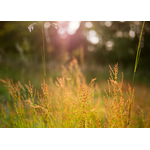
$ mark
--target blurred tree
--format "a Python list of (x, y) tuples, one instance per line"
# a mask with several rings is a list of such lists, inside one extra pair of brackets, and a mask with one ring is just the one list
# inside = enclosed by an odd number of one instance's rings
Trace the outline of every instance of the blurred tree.
[[(76, 54), (76, 57), (80, 58), (80, 50), (82, 46), (84, 50), (84, 58), (87, 63), (96, 63), (103, 64), (114, 63), (118, 62), (125, 67), (129, 66), (134, 65), (135, 58), (142, 22), (136, 21), (126, 21), (122, 22), (118, 21), (83, 21), (76, 24), (76, 30), (71, 33), (68, 29), (70, 25), (70, 21), (66, 21), (62, 22), (57, 22), (64, 28), (62, 33), (57, 29), (53, 28), (49, 23), (58, 23), (56, 22), (45, 22), (45, 37), (47, 54), (46, 56), (48, 60), (65, 57), (66, 52), (70, 53), (70, 55)], [(25, 21), (23, 22), (3, 22), (3, 20), (0, 24), (0, 49), (6, 53), (9, 52), (17, 53), (21, 53), (22, 50), (24, 54), (32, 54), (33, 57), (37, 55), (37, 60), (41, 61), (40, 53), (42, 48), (42, 39), (41, 32), (36, 25), (32, 33), (29, 34), (28, 27), (32, 22)], [(142, 47), (140, 62), (138, 67), (142, 69), (145, 68), (150, 71), (150, 68), (146, 66), (149, 65), (150, 53), (150, 42), (149, 44), (150, 36), (150, 22), (146, 22), (141, 44), (141, 49)], [(75, 54), (74, 51), (78, 51)]]

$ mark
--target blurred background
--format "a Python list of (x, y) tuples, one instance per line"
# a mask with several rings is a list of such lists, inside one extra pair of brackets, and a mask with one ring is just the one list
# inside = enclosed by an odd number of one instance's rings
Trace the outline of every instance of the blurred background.
[[(54, 79), (61, 76), (61, 66), (66, 65), (75, 57), (81, 67), (82, 71), (86, 77), (88, 84), (92, 78), (97, 78), (97, 82), (105, 85), (109, 76), (109, 69), (108, 65), (114, 66), (118, 61), (119, 71), (124, 73), (124, 78), (125, 82), (131, 83), (133, 74), (136, 52), (138, 46), (139, 38), (143, 22), (139, 21), (60, 21), (56, 22), (50, 21), (43, 22), (13, 21), (0, 21), (0, 78), (4, 79), (11, 78), (15, 82), (19, 81), (24, 84), (30, 80), (33, 85), (38, 89), (40, 89), (40, 85), (44, 78), (43, 69), (43, 65), (41, 56), (41, 52), (43, 47), (42, 38), (42, 33), (39, 27), (42, 23), (44, 26), (46, 57), (46, 63), (47, 77), (50, 77)], [(150, 76), (150, 22), (145, 22), (145, 25), (140, 47), (141, 49), (141, 55), (135, 78), (135, 83), (138, 88), (144, 87), (148, 95), (149, 94)], [(0, 100), (7, 99), (8, 92), (4, 86), (0, 83)], [(34, 25), (34, 28), (30, 33), (28, 28), (32, 23), (36, 23), (39, 25)], [(54, 23), (61, 25), (57, 28), (51, 25)]]

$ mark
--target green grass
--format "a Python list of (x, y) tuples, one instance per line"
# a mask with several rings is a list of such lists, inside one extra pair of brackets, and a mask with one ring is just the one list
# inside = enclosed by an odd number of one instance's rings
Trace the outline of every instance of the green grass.
[[(102, 82), (100, 84), (94, 79), (88, 84), (85, 77), (81, 71), (80, 67), (74, 58), (68, 66), (61, 69), (61, 76), (56, 79), (50, 78), (48, 82), (43, 81), (41, 85), (41, 89), (37, 90), (30, 82), (24, 85), (19, 82), (14, 84), (13, 81), (9, 80), (5, 81), (1, 80), (1, 81), (7, 88), (9, 92), (9, 98), (7, 102), (1, 103), (1, 116), (0, 123), (1, 127), (36, 127), (71, 128), (82, 128), (86, 127), (90, 128), (109, 127), (149, 127), (149, 123), (148, 112), (145, 116), (145, 109), (147, 113), (149, 103), (146, 108), (140, 106), (141, 100), (134, 100), (134, 95), (132, 93), (132, 99), (130, 96), (132, 91), (127, 84), (123, 84), (123, 81), (120, 77), (118, 80), (118, 69), (117, 64), (114, 69), (109, 68), (111, 72), (108, 87), (106, 82)], [(128, 113), (129, 105), (133, 100), (134, 102), (134, 107), (132, 107), (131, 121), (128, 126)], [(106, 91), (105, 94), (103, 87)]]

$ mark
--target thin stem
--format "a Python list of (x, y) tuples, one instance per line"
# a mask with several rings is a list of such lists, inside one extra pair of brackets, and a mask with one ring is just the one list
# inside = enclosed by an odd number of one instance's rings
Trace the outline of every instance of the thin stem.
[(43, 47), (42, 58), (44, 71), (44, 77), (46, 81), (46, 70), (45, 57), (45, 46), (44, 33), (44, 28), (42, 23), (42, 35), (43, 43)]
[(145, 22), (144, 20), (142, 27), (139, 41), (138, 46), (136, 57), (135, 64), (133, 77), (132, 82), (132, 90), (134, 85), (134, 80), (137, 67), (139, 60), (141, 51), (140, 46), (142, 35), (145, 23)]
[[(136, 57), (134, 69), (133, 77), (132, 82), (132, 86), (131, 91), (132, 89), (130, 97), (132, 97), (133, 91), (134, 82), (136, 70), (138, 65), (141, 52), (140, 45), (143, 31), (145, 23), (145, 22), (144, 20), (142, 27), (140, 35), (140, 39), (139, 40), (137, 52)], [(131, 112), (132, 100), (129, 106), (129, 111), (128, 122), (128, 126), (130, 123)]]

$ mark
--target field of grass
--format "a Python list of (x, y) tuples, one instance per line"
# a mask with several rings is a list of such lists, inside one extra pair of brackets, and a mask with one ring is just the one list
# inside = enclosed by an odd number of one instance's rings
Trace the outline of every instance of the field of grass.
[[(123, 77), (119, 69), (117, 64), (113, 67), (105, 67), (85, 66), (80, 67), (76, 59), (74, 59), (66, 66), (61, 66), (53, 62), (52, 64), (47, 65), (47, 78), (45, 82), (43, 74), (40, 70), (43, 66), (28, 70), (28, 74), (20, 70), (17, 71), (11, 70), (5, 72), (1, 78), (0, 90), (1, 94), (0, 101), (1, 99), (0, 110), (0, 127), (33, 127), (70, 128), (107, 128), (112, 127), (116, 128), (137, 127), (150, 127), (149, 118), (150, 103), (149, 101), (150, 97), (149, 90), (150, 92), (150, 87), (140, 83), (135, 82), (134, 91), (128, 84), (128, 78), (123, 82)], [(9, 72), (14, 72), (15, 75), (13, 80), (6, 78), (6, 74), (10, 79)], [(30, 77), (32, 73), (34, 76)]]
[[(48, 62), (45, 58), (45, 45), (43, 24), (41, 21), (41, 27), (43, 43), (43, 48), (41, 52), (42, 60), (43, 64), (39, 63), (38, 61), (38, 57), (34, 56), (36, 59), (32, 59), (33, 55), (28, 56), (20, 55), (22, 57), (17, 57), (17, 55), (9, 55), (12, 57), (5, 56), (1, 62), (0, 79), (0, 127), (5, 128), (51, 128), (137, 128), (141, 127), (145, 128), (150, 126), (149, 120), (150, 104), (149, 100), (150, 98), (150, 89), (149, 85), (148, 75), (144, 75), (144, 78), (141, 73), (136, 73), (141, 51), (140, 46), (143, 30), (145, 22), (143, 22), (136, 57), (134, 68), (134, 72), (131, 68), (123, 69), (122, 67), (118, 67), (118, 63), (105, 66), (99, 66), (95, 64), (85, 64), (82, 57), (80, 57), (81, 66), (79, 65), (77, 59), (73, 58), (70, 62), (64, 61), (57, 62), (57, 60)], [(28, 27), (29, 31), (33, 30), (36, 23), (33, 23)], [(51, 24), (56, 28), (61, 27), (56, 24)], [(42, 73), (44, 68), (44, 74)]]

